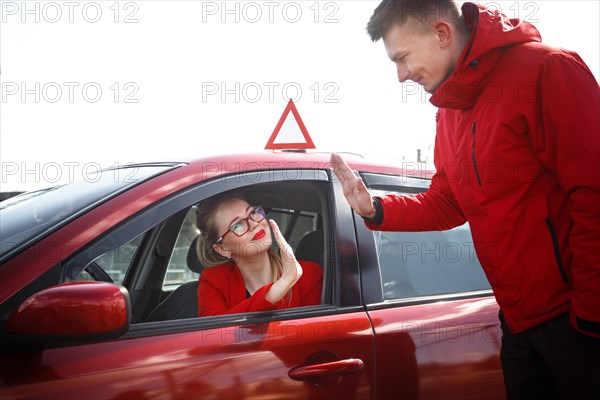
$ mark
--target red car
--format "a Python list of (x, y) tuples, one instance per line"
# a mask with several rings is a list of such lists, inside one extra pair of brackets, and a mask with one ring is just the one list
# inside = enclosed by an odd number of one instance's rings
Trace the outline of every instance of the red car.
[[(330, 167), (328, 154), (283, 151), (207, 158), (194, 161), (135, 165), (106, 170), (79, 182), (11, 198), (0, 203), (0, 399), (130, 399), (199, 399), (305, 398), (346, 399), (501, 399), (505, 397), (499, 357), (501, 333), (496, 301), (475, 255), (468, 225), (442, 232), (371, 232), (348, 205)], [(321, 305), (283, 310), (198, 318), (197, 309), (197, 280), (203, 269), (193, 249), (198, 232), (194, 224), (195, 207), (202, 199), (232, 189), (240, 189), (253, 204), (262, 205), (278, 223), (299, 259), (312, 259), (324, 268), (324, 280)], [(360, 174), (372, 192), (418, 193), (427, 189), (430, 182), (413, 163), (404, 169), (345, 156), (350, 166)]]

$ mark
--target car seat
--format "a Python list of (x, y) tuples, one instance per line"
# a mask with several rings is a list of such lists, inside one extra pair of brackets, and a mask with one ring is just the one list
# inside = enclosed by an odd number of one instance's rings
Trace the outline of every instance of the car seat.
[[(177, 319), (198, 317), (198, 280), (187, 282), (182, 284), (157, 306), (145, 320), (146, 322), (168, 320)], [(187, 253), (186, 262), (189, 269), (193, 272), (200, 274), (204, 268), (199, 260), (196, 249), (198, 237), (196, 237), (191, 243)]]

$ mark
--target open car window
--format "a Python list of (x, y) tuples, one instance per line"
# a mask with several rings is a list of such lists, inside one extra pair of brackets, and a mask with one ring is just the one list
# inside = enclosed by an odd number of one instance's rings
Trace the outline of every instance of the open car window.
[[(161, 321), (197, 317), (197, 301), (198, 280), (205, 266), (201, 265), (196, 252), (195, 240), (199, 233), (195, 222), (197, 204), (206, 198), (231, 190), (241, 192), (251, 204), (262, 205), (267, 212), (267, 218), (276, 220), (293, 249), (305, 248), (303, 259), (314, 261), (323, 267), (325, 263), (326, 231), (331, 230), (327, 196), (328, 186), (326, 173), (318, 174), (313, 171), (306, 175), (310, 178), (291, 181), (285, 179), (285, 174), (279, 179), (273, 179), (273, 172), (269, 171), (262, 182), (256, 178), (248, 179), (249, 184), (240, 186), (238, 178), (221, 178), (217, 181), (202, 184), (180, 193), (140, 213), (64, 262), (62, 266), (61, 281), (86, 280), (109, 281), (124, 285), (131, 297), (133, 323)], [(323, 282), (331, 285), (334, 274), (330, 272)], [(311, 240), (303, 240), (306, 236), (311, 236)], [(331, 299), (327, 298), (325, 302), (330, 303)]]

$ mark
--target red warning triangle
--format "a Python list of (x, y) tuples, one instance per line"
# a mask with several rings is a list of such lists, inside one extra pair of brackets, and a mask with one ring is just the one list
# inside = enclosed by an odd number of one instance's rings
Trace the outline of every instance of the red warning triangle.
[(284, 149), (312, 149), (316, 148), (291, 98), (280, 119), (266, 145), (265, 149), (269, 150)]

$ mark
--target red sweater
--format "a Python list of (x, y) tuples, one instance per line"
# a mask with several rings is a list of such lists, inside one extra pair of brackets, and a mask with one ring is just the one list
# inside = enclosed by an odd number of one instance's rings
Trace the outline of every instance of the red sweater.
[(473, 29), (470, 40), (453, 74), (432, 95), (431, 102), (439, 107), (435, 148), (436, 174), (427, 193), (415, 196), (382, 196), (383, 223), (377, 226), (369, 224), (372, 229), (413, 231), (449, 229), (469, 221), (477, 253), (511, 331), (520, 332), (567, 312), (571, 312), (571, 321), (578, 330), (600, 337), (600, 120), (600, 90), (594, 76), (576, 53), (543, 45), (534, 27), (526, 22), (513, 20), (467, 2), (462, 7), (468, 23)]
[(291, 301), (286, 296), (274, 305), (265, 299), (265, 295), (272, 285), (272, 282), (260, 288), (251, 296), (247, 298), (245, 285), (241, 274), (236, 264), (223, 264), (205, 269), (199, 279), (198, 296), (199, 317), (209, 316), (290, 308), (304, 306), (317, 305), (321, 303), (322, 281), (323, 273), (318, 264), (308, 261), (298, 260), (303, 270), (302, 276), (293, 287)]

